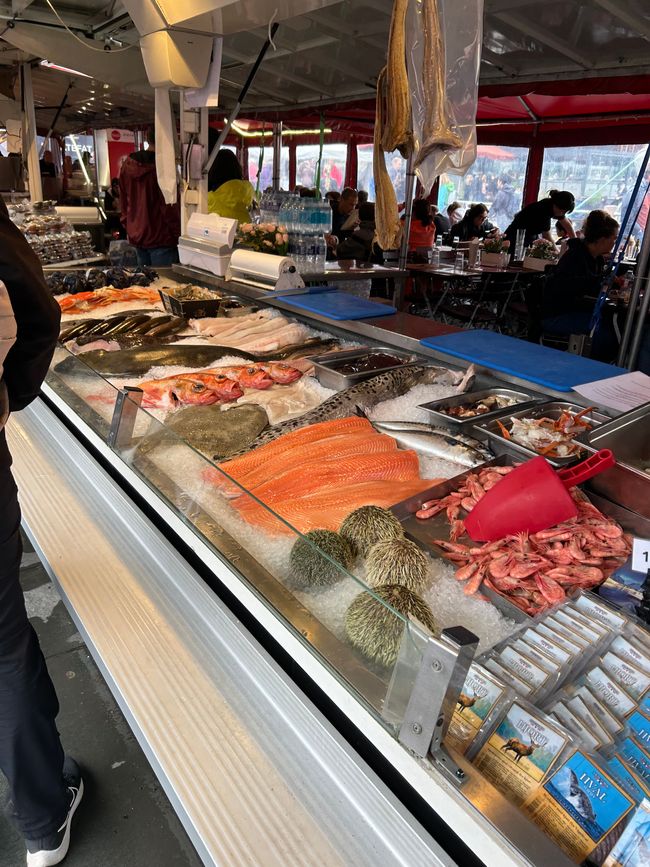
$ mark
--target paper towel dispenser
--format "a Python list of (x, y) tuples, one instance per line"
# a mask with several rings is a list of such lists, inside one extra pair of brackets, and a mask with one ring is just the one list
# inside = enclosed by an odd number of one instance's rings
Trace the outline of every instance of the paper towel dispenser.
[(289, 257), (267, 254), (245, 249), (236, 249), (233, 253), (226, 274), (226, 281), (236, 280), (261, 289), (281, 291), (304, 289), (304, 282), (298, 271), (294, 261)]

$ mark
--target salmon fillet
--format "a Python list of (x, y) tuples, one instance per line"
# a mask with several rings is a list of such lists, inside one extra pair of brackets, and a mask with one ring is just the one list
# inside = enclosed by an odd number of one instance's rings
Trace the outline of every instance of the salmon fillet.
[(251, 488), (245, 485), (255, 497), (270, 506), (294, 498), (300, 498), (333, 486), (341, 487), (359, 482), (379, 480), (401, 482), (419, 478), (419, 459), (414, 451), (401, 450), (374, 454), (354, 454), (342, 457), (336, 456), (304, 466), (301, 461), (295, 466), (267, 482)]
[(240, 477), (245, 473), (271, 460), (277, 454), (281, 454), (288, 450), (294, 450), (295, 460), (299, 460), (299, 447), (315, 441), (345, 433), (356, 431), (365, 431), (375, 433), (369, 420), (352, 416), (347, 418), (327, 421), (307, 426), (288, 433), (241, 456), (219, 464), (220, 468), (229, 475)]
[(249, 498), (243, 497), (233, 501), (232, 505), (246, 522), (273, 536), (293, 534), (293, 528), (302, 534), (314, 529), (338, 530), (344, 518), (354, 510), (365, 505), (375, 505), (387, 508), (432, 486), (439, 484), (441, 480), (416, 479), (402, 482), (388, 481), (370, 481), (331, 488), (306, 497), (296, 499), (290, 497), (274, 506), (274, 512), (286, 521), (290, 526), (282, 522), (270, 511)]
[[(369, 454), (397, 451), (397, 443), (393, 438), (387, 435), (355, 431), (349, 434), (344, 434), (306, 444), (306, 445), (280, 453), (263, 464), (247, 472), (236, 472), (231, 475), (242, 485), (249, 490), (265, 482), (269, 481), (298, 466), (303, 469), (317, 462), (339, 458), (355, 454)], [(222, 492), (231, 489), (239, 494), (240, 488), (224, 486), (221, 481), (222, 477), (218, 470), (211, 469), (204, 474), (204, 478), (215, 481), (212, 476), (216, 473)]]

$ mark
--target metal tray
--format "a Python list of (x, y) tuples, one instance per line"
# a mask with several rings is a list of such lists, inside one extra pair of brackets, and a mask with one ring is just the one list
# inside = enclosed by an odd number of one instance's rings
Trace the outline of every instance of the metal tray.
[[(385, 346), (375, 346), (337, 352), (332, 352), (310, 358), (314, 366), (316, 375), (320, 383), (325, 387), (337, 390), (347, 388), (357, 383), (377, 375), (416, 361), (417, 355)], [(334, 369), (331, 365), (378, 353), (385, 353), (403, 359), (403, 364), (394, 365), (376, 370), (350, 374), (344, 374)]]
[[(436, 539), (448, 540), (450, 528), (444, 512), (425, 520), (418, 520), (414, 514), (420, 509), (423, 503), (429, 500), (442, 498), (458, 488), (469, 474), (479, 472), (485, 467), (496, 465), (511, 465), (516, 462), (510, 455), (503, 455), (491, 461), (488, 461), (447, 480), (393, 506), (391, 511), (401, 523), (407, 536), (426, 551), (450, 562), (445, 552), (434, 543)], [(504, 597), (481, 585), (481, 592), (506, 616), (518, 623), (529, 623), (532, 618)], [(468, 539), (466, 544), (472, 548), (475, 544)]]
[(587, 435), (586, 441), (591, 449), (609, 448), (613, 451), (617, 461), (615, 466), (591, 480), (590, 487), (595, 491), (626, 508), (646, 517), (650, 517), (650, 475), (644, 471), (644, 467), (650, 468), (650, 402), (609, 421)]
[[(435, 422), (453, 430), (460, 430), (474, 427), (487, 420), (499, 417), (505, 414), (509, 415), (528, 406), (532, 406), (544, 400), (543, 396), (509, 388), (493, 387), (482, 390), (470, 392), (418, 405), (430, 414)], [(456, 418), (444, 412), (442, 408), (452, 406), (461, 406), (474, 403), (491, 396), (499, 396), (517, 399), (515, 403), (509, 406), (500, 408), (484, 414), (465, 419)]]
[(247, 315), (258, 311), (259, 307), (247, 302), (236, 296), (224, 296), (219, 300), (218, 316), (232, 318)]
[[(537, 452), (505, 438), (502, 433), (496, 420), (492, 419), (485, 424), (477, 423), (476, 427), (477, 431), (487, 437), (491, 446), (496, 454), (508, 454), (520, 459), (528, 459), (537, 456)], [(527, 417), (532, 418), (559, 418), (563, 410), (579, 414), (585, 407), (565, 401), (552, 401), (547, 403), (535, 404), (532, 408), (501, 414), (499, 420), (504, 424), (504, 418), (514, 417), (519, 418)], [(562, 467), (570, 465), (585, 456), (587, 452), (585, 440), (586, 435), (582, 434), (575, 437), (573, 441), (581, 444), (583, 449), (574, 455), (563, 458), (546, 458), (553, 467)], [(598, 411), (593, 410), (583, 416), (595, 429), (611, 419)]]

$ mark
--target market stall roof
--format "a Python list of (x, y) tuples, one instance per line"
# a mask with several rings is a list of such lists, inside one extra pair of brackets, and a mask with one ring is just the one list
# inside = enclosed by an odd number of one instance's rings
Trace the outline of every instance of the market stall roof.
[[(534, 82), (636, 75), (650, 72), (650, 5), (644, 0), (594, 0), (590, 4), (569, 0), (541, 5), (535, 0), (485, 0), (481, 84), (524, 87)], [(355, 101), (371, 96), (385, 56), (391, 8), (390, 0), (347, 0), (282, 22), (275, 41), (275, 51), (270, 51), (246, 101), (248, 111), (284, 112), (302, 106), (319, 106)], [(16, 48), (29, 58), (43, 58), (73, 68), (120, 89), (120, 100), (113, 105), (127, 108), (134, 123), (151, 117), (151, 103), (128, 104), (126, 93), (145, 93), (148, 86), (137, 45), (138, 35), (120, 0), (57, 0), (0, 0), (0, 19), (9, 22), (1, 35), (0, 64), (16, 62)], [(233, 104), (267, 35), (266, 27), (225, 36), (222, 78), (222, 103), (226, 109)], [(57, 93), (46, 93), (47, 84), (39, 74), (34, 91), (48, 104), (54, 104)], [(64, 111), (63, 123), (73, 127), (79, 121), (78, 109)], [(92, 95), (80, 85), (79, 99)], [(520, 111), (513, 103), (510, 111)], [(119, 51), (132, 44), (132, 50)]]

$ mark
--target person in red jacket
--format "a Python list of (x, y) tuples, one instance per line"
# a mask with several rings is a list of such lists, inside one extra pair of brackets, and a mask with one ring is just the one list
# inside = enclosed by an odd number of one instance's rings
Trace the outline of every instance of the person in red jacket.
[(83, 795), (83, 782), (78, 765), (64, 754), (55, 723), (59, 708), (57, 697), (35, 632), (29, 622), (19, 578), (22, 549), (19, 505), (4, 428), (8, 413), (22, 409), (35, 399), (48, 369), (59, 333), (60, 310), (45, 283), (40, 263), (23, 235), (10, 219), (4, 202), (0, 196), (0, 768), (8, 780), (11, 817), (26, 841), (28, 867), (56, 865), (65, 858), (69, 847), (71, 819)]
[(412, 216), (409, 234), (408, 247), (408, 252), (423, 252), (432, 248), (435, 239), (436, 231), (430, 205), (428, 201), (424, 199), (414, 199), (412, 206)]
[(129, 242), (136, 248), (139, 265), (166, 267), (178, 261), (177, 245), (180, 232), (180, 207), (178, 202), (172, 205), (166, 205), (157, 181), (153, 136), (149, 134), (149, 149), (134, 152), (125, 160), (120, 173), (119, 184), (121, 207), (121, 221), (126, 231)]

